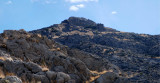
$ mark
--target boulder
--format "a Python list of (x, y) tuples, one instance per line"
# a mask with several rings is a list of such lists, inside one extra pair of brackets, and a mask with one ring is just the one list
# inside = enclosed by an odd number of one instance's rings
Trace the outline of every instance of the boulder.
[(64, 82), (66, 82), (71, 79), (69, 75), (62, 72), (58, 72), (57, 75), (57, 76), (56, 80), (59, 81), (60, 81), (60, 83), (64, 80)]
[(22, 83), (21, 79), (17, 78), (19, 77), (13, 76), (9, 76), (5, 77), (5, 78), (0, 80), (0, 83)]
[(32, 81), (31, 82), (35, 83), (39, 82), (44, 83), (49, 83), (49, 79), (44, 75), (33, 74), (31, 77), (32, 77)]
[(38, 65), (32, 62), (29, 62), (25, 63), (25, 66), (26, 68), (34, 73), (41, 72), (42, 70), (42, 68)]
[(50, 80), (55, 80), (57, 75), (57, 73), (53, 71), (48, 71), (47, 70), (46, 75)]
[(104, 74), (99, 77), (96, 81), (96, 83), (113, 83), (118, 79), (118, 75), (112, 72), (108, 72)]

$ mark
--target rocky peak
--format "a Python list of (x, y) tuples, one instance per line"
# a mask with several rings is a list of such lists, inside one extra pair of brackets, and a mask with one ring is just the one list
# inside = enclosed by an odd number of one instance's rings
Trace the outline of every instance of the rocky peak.
[(61, 22), (61, 24), (66, 25), (64, 26), (68, 25), (66, 26), (70, 25), (68, 26), (74, 26), (74, 28), (76, 27), (80, 27), (78, 26), (85, 28), (83, 29), (88, 29), (102, 31), (107, 31), (103, 24), (97, 23), (96, 23), (93, 21), (92, 20), (81, 17), (69, 17), (68, 19)]
[[(53, 27), (58, 31), (56, 32), (46, 32), (44, 35), (44, 30), (38, 30), (31, 33), (39, 33), (48, 37), (56, 41), (73, 49), (74, 48), (93, 54), (97, 55), (103, 58), (103, 59), (107, 59), (112, 63), (116, 65), (122, 70), (126, 72), (126, 76), (127, 74), (133, 82), (133, 83), (140, 82), (156, 83), (159, 82), (160, 72), (159, 74), (160, 62), (159, 56), (160, 57), (159, 47), (160, 47), (159, 43), (160, 37), (157, 35), (138, 34), (118, 31), (114, 29), (108, 27), (104, 27), (104, 25), (103, 24), (99, 24), (92, 21), (84, 18), (74, 17), (70, 17), (70, 18), (62, 22), (63, 23), (56, 27)], [(102, 82), (104, 83), (115, 83), (110, 80), (109, 81), (111, 82), (105, 81)], [(110, 74), (112, 73), (104, 74), (104, 78)], [(99, 78), (99, 79), (103, 79), (103, 76)], [(127, 82), (122, 82), (125, 83), (129, 83)], [(83, 55), (82, 53), (79, 54)], [(115, 77), (116, 79), (116, 74)]]
[(62, 21), (62, 23), (66, 23), (72, 25), (80, 26), (87, 27), (92, 26), (96, 26), (96, 23), (94, 21), (81, 17), (69, 17), (69, 19)]

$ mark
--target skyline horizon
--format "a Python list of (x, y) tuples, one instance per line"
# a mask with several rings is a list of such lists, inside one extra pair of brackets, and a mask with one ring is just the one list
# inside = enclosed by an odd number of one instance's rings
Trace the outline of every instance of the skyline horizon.
[[(28, 32), (41, 29), (43, 28), (47, 28), (56, 24), (61, 24), (62, 21), (67, 20), (71, 17), (75, 17), (77, 16), (71, 16), (63, 20), (58, 23), (54, 23), (50, 25), (43, 27), (35, 29), (29, 30), (25, 30), (24, 28), (14, 29), (5, 29), (8, 30), (19, 30), (23, 29)], [(130, 33), (141, 34), (154, 35), (160, 35), (160, 33), (158, 34), (154, 34), (140, 33), (133, 32), (125, 31), (121, 31), (111, 27), (105, 25), (105, 24), (101, 23), (100, 24), (103, 24), (104, 26), (105, 27), (114, 29), (118, 31), (123, 32)], [(90, 20), (91, 20), (97, 24), (99, 24), (98, 22), (93, 21), (95, 20), (89, 19)], [(79, 18), (83, 18), (87, 19), (89, 18), (82, 17), (78, 17)], [(3, 33), (4, 29), (2, 32), (0, 29), (0, 33)]]
[(19, 0), (21, 1), (15, 0), (0, 0), (0, 32), (1, 32), (8, 29), (13, 30), (26, 29), (24, 30), (29, 31), (47, 27), (54, 24), (58, 24), (62, 21), (72, 16), (78, 17), (82, 17), (93, 20), (93, 21), (97, 23), (101, 23), (105, 25), (105, 27), (109, 27), (120, 31), (127, 32), (132, 32), (142, 34), (148, 34), (155, 35), (160, 34), (160, 11), (158, 11), (160, 8), (160, 0), (153, 1), (149, 0), (115, 0), (117, 1), (111, 0)]

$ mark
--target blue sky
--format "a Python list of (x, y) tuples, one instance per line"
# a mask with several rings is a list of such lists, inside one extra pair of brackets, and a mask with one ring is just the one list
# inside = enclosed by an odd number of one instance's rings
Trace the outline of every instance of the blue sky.
[(4, 31), (2, 30), (6, 30), (10, 29), (13, 30), (24, 29), (27, 31), (38, 29), (49, 26), (54, 24), (58, 24), (65, 19), (69, 18), (71, 16), (84, 17), (92, 20), (98, 23), (102, 23), (107, 27), (109, 27), (122, 31), (128, 32), (143, 33), (156, 35), (154, 34), (160, 34), (160, 0), (0, 0), (0, 33)]

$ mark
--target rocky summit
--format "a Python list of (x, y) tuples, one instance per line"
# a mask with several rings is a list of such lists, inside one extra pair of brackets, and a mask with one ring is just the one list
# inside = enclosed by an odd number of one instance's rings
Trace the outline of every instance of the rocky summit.
[(160, 35), (139, 34), (133, 33), (123, 32), (104, 26), (104, 25), (85, 18), (77, 17), (70, 17), (59, 24), (55, 24), (51, 26), (47, 27), (41, 29), (28, 32), (22, 29), (17, 31), (18, 30), (6, 30), (0, 34), (0, 83), (160, 83)]

